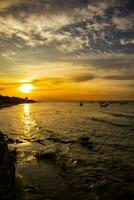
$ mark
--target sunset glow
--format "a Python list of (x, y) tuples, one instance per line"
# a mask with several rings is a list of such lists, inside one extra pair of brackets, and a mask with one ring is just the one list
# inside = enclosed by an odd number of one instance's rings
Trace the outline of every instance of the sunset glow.
[(24, 93), (29, 93), (33, 90), (33, 86), (30, 84), (22, 84), (19, 88), (20, 91)]
[[(0, 95), (14, 95), (24, 97), (26, 92), (28, 97), (40, 100), (78, 100), (121, 99), (134, 99), (134, 94), (133, 90), (134, 86), (134, 22), (133, 24), (134, 15), (132, 1), (128, 0), (118, 1), (113, 0), (109, 1), (103, 0), (68, 0), (62, 1), (56, 0), (52, 1), (40, 0), (31, 0), (11, 0), (1, 0), (0, 3), (0, 89)], [(37, 89), (33, 90), (33, 85)]]

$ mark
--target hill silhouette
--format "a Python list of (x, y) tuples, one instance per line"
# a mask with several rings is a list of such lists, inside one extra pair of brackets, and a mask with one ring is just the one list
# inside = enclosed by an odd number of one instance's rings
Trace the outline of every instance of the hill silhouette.
[(29, 100), (27, 96), (24, 100), (24, 98), (16, 97), (12, 96), (14, 97), (0, 95), (0, 107), (14, 105), (26, 103), (34, 103), (37, 101), (30, 99)]

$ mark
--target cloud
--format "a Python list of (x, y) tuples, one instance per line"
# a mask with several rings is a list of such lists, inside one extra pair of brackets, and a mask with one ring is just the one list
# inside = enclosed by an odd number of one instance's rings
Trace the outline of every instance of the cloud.
[(118, 15), (114, 15), (112, 18), (112, 22), (115, 27), (119, 30), (124, 31), (128, 31), (133, 30), (134, 26), (133, 20), (134, 18), (134, 14), (128, 14), (130, 15), (125, 16), (127, 15), (122, 16)]
[(103, 79), (112, 80), (134, 80), (134, 74), (125, 74), (127, 75), (121, 74), (123, 75), (119, 74), (121, 75), (109, 75), (102, 77)]
[(63, 33), (58, 32), (59, 29), (63, 27), (72, 23), (72, 19), (71, 16), (69, 16), (63, 13), (52, 13), (42, 14), (42, 15), (38, 12), (34, 14), (33, 13), (29, 14), (30, 13), (24, 13), (24, 15), (21, 15), (21, 12), (17, 17), (11, 14), (3, 15), (0, 16), (0, 33), (2, 36), (2, 38), (6, 38), (10, 40), (10, 41), (14, 39), (15, 37), (16, 41), (18, 41), (24, 45), (31, 47), (46, 45), (51, 42), (55, 41), (59, 42), (64, 40), (68, 35), (70, 34), (65, 32)]
[(43, 77), (45, 78), (35, 79), (30, 82), (36, 85), (38, 85), (39, 83), (39, 85), (48, 82), (46, 83), (50, 83), (54, 85), (58, 85), (64, 83), (65, 81), (63, 78), (59, 77)]
[[(119, 42), (115, 37), (115, 29), (122, 31), (132, 30), (133, 26), (133, 18), (134, 16), (131, 12), (128, 16), (122, 11), (124, 7), (130, 1), (124, 0), (123, 2), (119, 0), (117, 1), (113, 0), (109, 2), (105, 0), (99, 1), (93, 1), (85, 0), (81, 1), (77, 0), (73, 1), (70, 0), (66, 1), (60, 1), (60, 5), (58, 0), (37, 0), (39, 1), (34, 0), (30, 1), (22, 0), (4, 1), (2, 0), (0, 4), (0, 8), (4, 7), (4, 11), (0, 11), (0, 30), (1, 40), (3, 43), (14, 44), (15, 48), (26, 47), (34, 48), (43, 46), (44, 47), (51, 46), (61, 53), (65, 53), (69, 54), (73, 53), (86, 51), (91, 52), (100, 52), (116, 50), (121, 51), (125, 51), (125, 49), (121, 49), (121, 47), (117, 44), (121, 41), (119, 37)], [(112, 12), (109, 15), (109, 9)]]
[(71, 76), (72, 75), (68, 75), (64, 76), (66, 75), (60, 77), (60, 76), (43, 77), (42, 78), (25, 81), (25, 83), (29, 83), (29, 82), (33, 84), (38, 86), (39, 85), (46, 85), (44, 84), (49, 85), (47, 84), (51, 85), (55, 85), (56, 86), (61, 85), (65, 83), (69, 84), (67, 83), (78, 82), (85, 82), (93, 80), (96, 78), (97, 78), (94, 74), (86, 73), (82, 72), (84, 73), (78, 73), (80, 72), (76, 73), (75, 73)]
[(4, 9), (14, 5), (16, 5), (26, 2), (26, 0), (1, 0), (0, 3), (0, 9)]
[(11, 58), (16, 55), (16, 52), (12, 51), (8, 52), (4, 53), (5, 52), (1, 53), (1, 55), (2, 57), (10, 59), (8, 58)]
[(85, 82), (93, 80), (96, 78), (93, 74), (86, 73), (84, 74), (75, 75), (72, 79), (74, 82)]
[(130, 84), (124, 85), (130, 88), (134, 88), (134, 83), (128, 83)]
[(6, 89), (5, 87), (0, 87), (0, 91), (2, 91)]
[(76, 51), (78, 51), (84, 48), (85, 45), (90, 45), (89, 42), (88, 38), (84, 37), (83, 39), (83, 37), (75, 36), (75, 37), (70, 35), (69, 37), (65, 39), (63, 43), (59, 44), (60, 45), (56, 48), (60, 51), (63, 52), (67, 52), (72, 53)]
[(128, 44), (134, 45), (134, 39), (128, 39), (124, 38), (126, 39), (120, 39), (120, 43), (123, 45), (130, 45)]
[(91, 62), (94, 67), (102, 69), (106, 71), (107, 72), (115, 71), (116, 72), (130, 73), (134, 72), (133, 64), (134, 62), (134, 58), (133, 54), (117, 53), (106, 53), (104, 54), (99, 56), (95, 58), (93, 58)]
[(88, 52), (81, 55), (78, 54), (76, 58), (72, 56), (65, 58), (64, 61), (68, 61), (67, 60), (75, 65), (78, 64), (83, 66), (84, 67), (95, 69), (95, 70), (100, 68), (101, 69), (105, 71), (118, 70), (124, 71), (125, 72), (131, 70), (133, 70), (134, 71), (133, 65), (134, 61), (134, 55), (132, 54), (123, 53), (117, 52), (109, 52), (91, 53), (89, 54)]

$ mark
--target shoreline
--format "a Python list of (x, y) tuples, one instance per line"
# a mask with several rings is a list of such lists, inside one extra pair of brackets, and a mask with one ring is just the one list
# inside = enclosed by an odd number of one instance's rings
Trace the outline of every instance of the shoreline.
[[(26, 104), (31, 104), (33, 102), (27, 102), (23, 103), (20, 103), (16, 104), (18, 103), (6, 104), (0, 104), (0, 109), (6, 108), (19, 105)], [(34, 101), (34, 103), (35, 103), (35, 102)]]
[(3, 108), (4, 108), (17, 105), (27, 103), (36, 103), (36, 101), (31, 99), (25, 98), (25, 99), (18, 97), (16, 97), (12, 96), (14, 97), (4, 96), (0, 95), (0, 109)]
[(0, 105), (0, 109), (1, 109), (13, 106), (20, 105), (18, 104), (2, 104)]

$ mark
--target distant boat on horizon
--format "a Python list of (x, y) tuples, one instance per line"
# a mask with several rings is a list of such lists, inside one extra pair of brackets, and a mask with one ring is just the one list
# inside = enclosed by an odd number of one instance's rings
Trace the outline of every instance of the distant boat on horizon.
[(109, 102), (105, 101), (104, 102), (100, 102), (100, 107), (105, 107), (109, 106)]
[(83, 106), (83, 102), (80, 102), (80, 106)]

